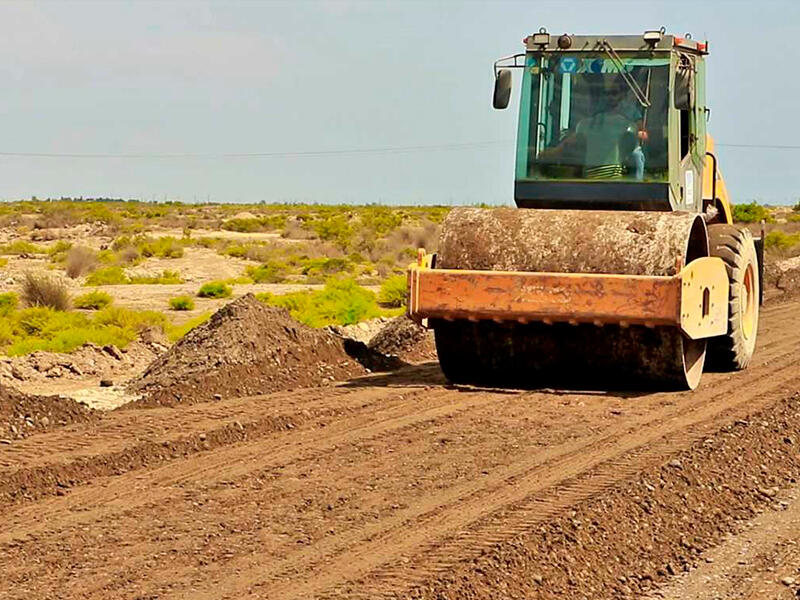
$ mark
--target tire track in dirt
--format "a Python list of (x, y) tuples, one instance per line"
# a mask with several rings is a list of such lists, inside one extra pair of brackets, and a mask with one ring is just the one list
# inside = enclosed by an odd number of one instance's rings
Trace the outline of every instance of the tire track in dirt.
[[(488, 546), (496, 544), (548, 518), (583, 499), (593, 496), (669, 453), (687, 445), (701, 434), (689, 435), (682, 432), (686, 426), (716, 425), (719, 418), (732, 409), (713, 406), (714, 401), (723, 399), (730, 392), (723, 392), (712, 397), (709, 404), (670, 413), (680, 413), (673, 422), (660, 419), (638, 425), (642, 428), (637, 435), (619, 438), (618, 431), (545, 464), (537, 460), (522, 462), (488, 482), (476, 483), (470, 492), (403, 518), (398, 517), (394, 529), (367, 534), (368, 543), (349, 539), (346, 547), (359, 549), (346, 551), (333, 562), (327, 556), (323, 567), (312, 563), (308, 569), (323, 568), (326, 574), (317, 574), (313, 581), (299, 589), (292, 583), (270, 587), (270, 593), (285, 599), (311, 596), (342, 583), (342, 572), (354, 579), (368, 575), (378, 580), (378, 586), (359, 589), (358, 597), (375, 598), (385, 586), (392, 589), (391, 595), (448, 569), (455, 561), (468, 560), (478, 555)], [(504, 525), (493, 521), (469, 534), (457, 536), (455, 543), (441, 543), (451, 536), (505, 509), (512, 510), (515, 517)], [(755, 399), (762, 386), (760, 380), (742, 389), (740, 399), (735, 405), (746, 413), (760, 405)], [(771, 377), (785, 376), (770, 388), (770, 393), (782, 389), (786, 380), (794, 378), (793, 360), (789, 359), (782, 370), (770, 372)], [(667, 434), (676, 434), (666, 445), (652, 443)], [(401, 563), (397, 566), (370, 573), (388, 561)], [(286, 568), (298, 568), (296, 555), (287, 560)], [(553, 498), (531, 496), (550, 490)], [(593, 474), (584, 482), (580, 476), (590, 470)], [(763, 402), (770, 402), (774, 396), (766, 395)], [(411, 563), (409, 555), (420, 558)], [(332, 594), (342, 594), (341, 590), (333, 589)], [(564, 483), (578, 477), (575, 484)], [(311, 555), (325, 549), (317, 547)], [(345, 596), (356, 597), (352, 590)], [(642, 449), (650, 443), (649, 452)]]
[[(299, 567), (314, 571), (317, 565), (313, 561), (321, 555), (325, 557), (325, 569), (338, 573), (353, 569), (359, 558), (366, 560), (363, 572), (375, 566), (377, 557), (381, 557), (383, 548), (416, 548), (417, 542), (404, 532), (411, 522), (423, 529), (428, 539), (438, 540), (439, 534), (429, 522), (438, 511), (463, 512), (462, 502), (472, 502), (469, 519), (455, 519), (457, 529), (487, 513), (519, 500), (518, 492), (508, 496), (506, 492), (525, 483), (524, 476), (535, 471), (534, 481), (540, 478), (539, 468), (549, 465), (547, 456), (540, 456), (531, 461), (516, 464), (501, 474), (465, 485), (462, 489), (445, 491), (431, 506), (417, 506), (414, 511), (405, 511), (392, 518), (388, 537), (385, 530), (386, 520), (366, 532), (353, 532), (345, 539), (326, 540), (301, 553), (292, 553), (290, 557), (269, 568), (259, 565), (252, 568), (264, 582), (271, 578), (278, 579)], [(782, 340), (772, 348), (782, 353), (782, 362), (776, 365), (774, 355), (761, 356), (764, 362), (771, 362), (771, 370), (751, 370), (744, 389), (736, 377), (731, 378), (709, 398), (703, 398), (709, 393), (688, 395), (696, 410), (704, 409), (700, 420), (713, 420), (726, 410), (716, 405), (716, 401), (724, 399), (738, 387), (744, 395), (734, 406), (741, 407), (757, 394), (764, 380), (790, 370), (794, 362), (791, 353), (799, 341), (795, 338)], [(552, 468), (555, 473), (570, 472), (566, 467), (574, 456), (589, 454), (616, 439), (622, 432), (616, 430), (611, 434), (574, 447), (566, 455), (558, 453), (565, 448), (555, 448), (554, 453), (559, 460)], [(681, 413), (685, 417), (674, 426), (673, 431), (684, 427), (687, 407), (681, 406), (668, 411), (670, 417)], [(627, 423), (621, 429), (641, 427), (657, 417), (648, 414), (641, 422)], [(651, 436), (648, 440), (657, 438), (663, 426), (662, 421), (650, 423)], [(290, 586), (270, 589), (270, 593), (292, 598)], [(590, 458), (575, 474), (595, 466), (601, 462)], [(344, 550), (358, 545), (363, 549), (357, 558)], [(330, 553), (345, 552), (341, 559), (332, 563)], [(241, 566), (237, 564), (238, 580), (246, 582), (249, 578), (241, 573)], [(690, 443), (690, 438), (677, 440), (679, 445)], [(300, 593), (307, 594), (316, 591), (305, 587)], [(331, 582), (325, 580), (317, 588), (322, 589)], [(237, 593), (245, 591), (246, 584), (235, 589)], [(453, 520), (449, 512), (441, 521)], [(391, 538), (392, 532), (398, 532), (399, 539)], [(371, 542), (365, 546), (361, 544), (365, 537)], [(548, 481), (551, 485), (560, 479), (556, 479)], [(449, 550), (444, 554), (453, 556)], [(446, 562), (440, 569), (447, 568)]]
[[(543, 505), (555, 515), (564, 508), (548, 496), (548, 492), (572, 495), (573, 500), (598, 493), (653, 460), (691, 440), (702, 432), (679, 433), (683, 427), (701, 425), (751, 409), (747, 402), (768, 404), (774, 397), (755, 392), (766, 380), (771, 391), (791, 379), (791, 367), (800, 336), (780, 337), (788, 328), (770, 316), (762, 330), (764, 338), (753, 367), (745, 374), (711, 376), (703, 390), (687, 395), (657, 394), (646, 397), (647, 411), (584, 439), (551, 447), (533, 457), (526, 456), (488, 477), (444, 489), (392, 517), (288, 554), (286, 561), (264, 562), (263, 557), (235, 557), (218, 568), (228, 574), (209, 588), (194, 584), (189, 597), (220, 597), (228, 593), (237, 598), (257, 585), (271, 597), (307, 597), (322, 591), (342, 591), (347, 598), (359, 591), (368, 597), (413, 585), (418, 579), (407, 574), (410, 567), (420, 569), (431, 563), (421, 576), (428, 577), (469, 556), (470, 532), (493, 545), (530, 526), (526, 518), (542, 519)], [(413, 401), (402, 401), (374, 412), (371, 404), (322, 428), (281, 433), (282, 439), (248, 440), (165, 464), (94, 481), (62, 498), (52, 499), (11, 512), (10, 530), (1, 534), (0, 543), (11, 543), (31, 532), (42, 532), (54, 525), (53, 536), (66, 527), (77, 527), (161, 504), (182, 492), (177, 486), (234, 478), (245, 479), (253, 472), (281, 462), (320, 461), (331, 451), (448, 416), (462, 420), (491, 411), (499, 395), (488, 390), (448, 390), (438, 387), (428, 390), (417, 389)], [(301, 577), (310, 575), (310, 582), (268, 583), (284, 574), (291, 561)], [(660, 430), (666, 422), (674, 437), (671, 444), (658, 449)], [(353, 391), (353, 403), (357, 405), (359, 394), (396, 392), (367, 387)], [(169, 576), (175, 582), (188, 581), (189, 573), (173, 566)], [(545, 397), (541, 392), (514, 392), (516, 399)], [(614, 472), (626, 455), (632, 462), (625, 473)], [(738, 391), (744, 396), (731, 403), (715, 402)], [(146, 575), (151, 581), (168, 576), (157, 570)], [(588, 471), (591, 485), (579, 486), (581, 477)], [(440, 554), (455, 553), (442, 563)], [(779, 314), (792, 316), (793, 310), (783, 309)], [(383, 550), (385, 544), (396, 544), (400, 547)], [(44, 514), (49, 522), (35, 524)], [(351, 583), (367, 575), (366, 583)], [(136, 553), (147, 553), (147, 547), (136, 549)], [(397, 560), (408, 560), (405, 566), (396, 564)], [(104, 587), (91, 590), (102, 595)], [(211, 571), (205, 581), (214, 579)]]
[[(299, 460), (314, 460), (337, 446), (378, 437), (392, 431), (415, 426), (434, 419), (490, 406), (496, 400), (480, 393), (441, 389), (427, 394), (418, 404), (401, 403), (388, 409), (384, 416), (379, 412), (366, 415), (359, 413), (357, 422), (346, 420), (324, 429), (321, 435), (315, 430), (307, 431), (304, 440), (294, 436), (275, 445), (272, 440), (251, 442), (219, 449), (215, 452), (197, 455), (190, 460), (158, 466), (141, 474), (131, 472), (95, 486), (90, 484), (74, 491), (64, 498), (52, 499), (31, 507), (25, 507), (8, 515), (7, 527), (0, 534), (0, 544), (9, 542), (19, 536), (41, 531), (51, 523), (64, 517), (66, 523), (75, 524), (110, 518), (116, 512), (133, 510), (148, 504), (157, 504), (180, 492), (180, 487), (190, 481), (203, 479), (226, 480), (246, 476), (248, 472)], [(14, 525), (28, 523), (21, 532)], [(140, 488), (148, 488), (148, 494), (142, 494)], [(85, 511), (86, 506), (96, 507), (91, 511)], [(129, 484), (129, 479), (135, 479), (135, 485)], [(32, 518), (35, 524), (30, 526)]]

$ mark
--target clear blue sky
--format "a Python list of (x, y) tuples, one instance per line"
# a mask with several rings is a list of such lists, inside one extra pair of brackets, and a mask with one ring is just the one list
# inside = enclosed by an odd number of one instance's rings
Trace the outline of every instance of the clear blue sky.
[[(719, 144), (800, 145), (800, 1), (601, 2), (572, 0), (509, 2), (207, 1), (0, 1), (0, 152), (99, 154), (221, 154), (326, 151), (493, 142), (485, 145), (407, 152), (247, 158), (82, 158), (0, 157), (0, 198), (101, 196), (183, 200), (426, 203), (511, 203), (516, 107), (501, 113), (490, 108), (493, 59), (522, 50), (521, 38), (544, 25), (553, 33), (635, 33), (665, 25), (668, 31), (710, 40), (709, 103), (712, 108), (711, 129)], [(800, 151), (725, 147), (717, 151), (734, 201), (797, 202)]]

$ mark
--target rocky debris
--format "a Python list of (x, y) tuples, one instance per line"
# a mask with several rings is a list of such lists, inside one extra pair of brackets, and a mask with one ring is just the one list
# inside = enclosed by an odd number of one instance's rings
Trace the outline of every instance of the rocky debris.
[(800, 295), (800, 256), (772, 262), (765, 260), (764, 271), (764, 283), (765, 295), (768, 299), (777, 298), (791, 298)]
[[(774, 505), (776, 491), (796, 484), (800, 467), (800, 456), (775, 432), (798, 432), (798, 403), (794, 396), (767, 407), (746, 427), (734, 424), (725, 425), (705, 441), (699, 441), (662, 465), (648, 468), (629, 480), (574, 506), (565, 514), (529, 529), (506, 544), (499, 544), (471, 562), (466, 561), (430, 585), (416, 589), (406, 597), (419, 600), (491, 597), (494, 590), (503, 589), (503, 597), (570, 598), (648, 598), (657, 586), (698, 566), (708, 549), (744, 529), (754, 516)], [(790, 575), (777, 580), (787, 587), (796, 586), (798, 579)], [(673, 459), (681, 464), (681, 470), (672, 466)], [(753, 479), (761, 484), (753, 487)]]
[(391, 318), (385, 317), (380, 317), (364, 321), (352, 325), (340, 326), (336, 325), (327, 327), (328, 329), (339, 336), (368, 344), (391, 320)]
[(124, 350), (111, 345), (101, 346), (88, 342), (70, 354), (38, 351), (27, 355), (14, 357), (0, 357), (0, 383), (11, 385), (22, 383), (32, 383), (48, 381), (56, 378), (75, 380), (98, 377), (107, 378), (116, 373), (132, 370), (138, 367), (142, 368), (167, 349), (167, 347), (155, 342), (134, 341)]
[(405, 315), (393, 319), (385, 326), (370, 340), (368, 347), (372, 350), (388, 356), (395, 356), (406, 362), (423, 362), (437, 359), (433, 332), (420, 326)]
[(68, 424), (78, 422), (86, 422), (96, 418), (92, 410), (81, 404), (71, 399), (57, 396), (43, 396), (29, 395), (0, 384), (0, 439), (13, 444), (13, 440), (25, 438), (32, 434), (45, 431)]
[(310, 328), (295, 321), (285, 309), (265, 306), (250, 293), (223, 306), (207, 322), (191, 331), (167, 352), (153, 362), (141, 376), (131, 381), (128, 387), (131, 392), (142, 394), (142, 398), (130, 404), (134, 406), (172, 405), (211, 400), (217, 396), (226, 397), (266, 393), (302, 387), (328, 385), (335, 381), (365, 374), (365, 368), (346, 353), (344, 339), (329, 331)]

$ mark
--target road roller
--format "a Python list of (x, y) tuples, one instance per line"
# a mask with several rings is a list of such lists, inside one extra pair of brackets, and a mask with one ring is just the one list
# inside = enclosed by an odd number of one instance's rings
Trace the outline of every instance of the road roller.
[(523, 40), (525, 51), (494, 62), (494, 109), (508, 108), (512, 93), (512, 69), (521, 71), (513, 207), (455, 207), (444, 220), (436, 254), (422, 250), (409, 270), (408, 316), (434, 331), (440, 367), (451, 382), (496, 387), (591, 389), (695, 389), (705, 369), (740, 370), (750, 363), (756, 346), (763, 267), (763, 238), (733, 224), (731, 205), (710, 134), (705, 77), (709, 43), (655, 29), (638, 35), (551, 35), (543, 28)]

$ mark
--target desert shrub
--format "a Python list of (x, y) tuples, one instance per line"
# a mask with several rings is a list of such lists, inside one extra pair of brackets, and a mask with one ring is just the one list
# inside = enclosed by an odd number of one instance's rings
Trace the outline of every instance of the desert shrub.
[(40, 254), (45, 253), (45, 250), (40, 246), (24, 240), (16, 240), (8, 244), (3, 245), (0, 249), (0, 253), (8, 255), (17, 255)]
[(90, 286), (115, 285), (125, 284), (129, 282), (128, 278), (123, 269), (117, 266), (111, 266), (102, 268), (96, 270), (90, 274), (85, 281), (85, 285)]
[(140, 332), (149, 327), (158, 327), (165, 331), (170, 327), (164, 314), (151, 311), (136, 311), (112, 307), (103, 308), (92, 318), (82, 313), (57, 311), (47, 307), (35, 307), (16, 311), (0, 318), (0, 345), (4, 346), (7, 355), (18, 355), (40, 350), (54, 352), (69, 352), (88, 342), (100, 345), (114, 345), (118, 347), (124, 347), (138, 336)]
[(73, 247), (72, 243), (65, 240), (59, 240), (47, 249), (47, 253), (50, 258), (50, 262), (57, 263), (61, 263), (65, 261), (69, 250)]
[(104, 308), (99, 311), (93, 321), (95, 325), (117, 327), (123, 329), (129, 329), (138, 334), (140, 332), (149, 327), (156, 327), (164, 330), (168, 323), (166, 316), (158, 311), (138, 311), (112, 305)]
[(347, 216), (340, 214), (335, 214), (331, 216), (321, 218), (312, 222), (311, 226), (313, 230), (321, 240), (331, 242), (343, 249), (347, 249), (350, 245), (353, 235), (353, 228)]
[(212, 298), (224, 298), (232, 296), (232, 289), (226, 283), (219, 281), (203, 284), (197, 293), (197, 297)]
[(377, 304), (374, 293), (360, 286), (353, 279), (330, 279), (322, 290), (296, 292), (282, 295), (259, 294), (255, 297), (267, 304), (286, 308), (295, 319), (312, 327), (321, 327), (334, 324), (347, 325), (385, 314)]
[(78, 296), (73, 299), (73, 307), (80, 309), (98, 310), (104, 308), (112, 303), (112, 297), (108, 294), (101, 291), (95, 290), (79, 296)]
[(787, 220), (788, 222), (793, 223), (800, 222), (800, 214), (792, 214), (788, 215)]
[(378, 296), (378, 301), (381, 305), (389, 307), (398, 308), (406, 305), (408, 293), (407, 275), (395, 275), (385, 280), (382, 284)]
[(33, 307), (48, 307), (62, 311), (68, 310), (70, 306), (70, 299), (67, 286), (61, 279), (50, 275), (26, 272), (22, 284), (21, 298), (26, 306)]
[(174, 237), (166, 236), (157, 238), (136, 238), (136, 245), (142, 256), (147, 257), (176, 258), (181, 258), (184, 254), (184, 249), (181, 241)]
[(739, 204), (733, 205), (733, 218), (735, 222), (744, 223), (756, 223), (762, 221), (772, 222), (772, 218), (770, 214), (769, 210), (755, 202), (752, 202), (747, 204)]
[(8, 264), (8, 259), (4, 257), (0, 257), (0, 268), (6, 267)]
[(800, 212), (800, 201), (799, 201), (793, 206), (792, 210), (796, 212)]
[(122, 248), (117, 252), (117, 256), (118, 262), (131, 265), (136, 263), (140, 261), (141, 256), (139, 250), (134, 246), (127, 246)]
[(347, 274), (353, 272), (353, 265), (348, 259), (344, 258), (333, 257), (331, 258), (312, 258), (304, 260), (301, 267), (301, 273), (306, 276), (311, 280), (323, 281), (332, 275)]
[(236, 258), (242, 258), (246, 256), (247, 249), (244, 245), (238, 244), (234, 244), (227, 246), (223, 249), (222, 254), (226, 256), (230, 256)]
[(97, 254), (90, 248), (83, 246), (73, 246), (66, 253), (66, 261), (65, 268), (67, 276), (74, 279), (83, 275), (94, 269), (98, 262)]
[(787, 250), (800, 243), (800, 234), (788, 234), (779, 230), (768, 233), (765, 239), (765, 248), (783, 250)]
[(0, 316), (6, 316), (15, 310), (19, 303), (19, 299), (16, 293), (12, 292), (6, 292), (4, 293), (0, 293)]
[(177, 311), (184, 311), (193, 310), (195, 306), (194, 302), (192, 298), (188, 296), (179, 296), (170, 299), (169, 304), (171, 309)]
[(286, 225), (287, 219), (286, 215), (279, 214), (269, 216), (250, 218), (232, 218), (223, 222), (221, 228), (225, 230), (247, 233), (277, 230), (282, 228)]
[(167, 285), (183, 283), (183, 279), (177, 271), (165, 270), (157, 275), (134, 275), (129, 277), (127, 283), (134, 284), (163, 284)]
[(285, 277), (289, 267), (284, 263), (276, 261), (270, 261), (256, 267), (248, 267), (246, 272), (251, 279), (256, 283), (279, 283), (285, 280)]
[(372, 206), (364, 209), (360, 217), (362, 227), (373, 230), (377, 236), (383, 237), (398, 227), (403, 224), (403, 214), (396, 209), (383, 206)]

